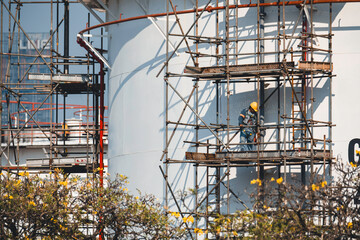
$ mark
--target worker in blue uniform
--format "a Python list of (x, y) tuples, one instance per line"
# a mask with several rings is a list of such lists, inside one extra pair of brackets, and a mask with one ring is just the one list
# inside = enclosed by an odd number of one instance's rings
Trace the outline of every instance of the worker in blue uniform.
[[(248, 108), (243, 109), (239, 116), (240, 134), (240, 143), (254, 143), (255, 141), (256, 132), (257, 118), (258, 106), (257, 102), (252, 102)], [(241, 145), (241, 151), (253, 151), (254, 149), (254, 144), (243, 144), (245, 145)]]

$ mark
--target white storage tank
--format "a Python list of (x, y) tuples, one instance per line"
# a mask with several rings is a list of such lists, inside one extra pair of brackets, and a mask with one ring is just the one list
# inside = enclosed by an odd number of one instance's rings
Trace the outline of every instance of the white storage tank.
[[(163, 34), (167, 32), (166, 16), (154, 18), (147, 18), (110, 25), (108, 29), (109, 37), (109, 60), (111, 67), (108, 86), (109, 92), (109, 171), (111, 175), (122, 174), (129, 176), (129, 188), (133, 193), (138, 189), (145, 193), (153, 193), (161, 199), (165, 196), (164, 180), (158, 166), (164, 167), (160, 159), (165, 149), (166, 130), (165, 126), (167, 106), (169, 121), (177, 121), (185, 103), (170, 89), (166, 100), (166, 86), (164, 82), (164, 74), (166, 69), (157, 77), (166, 60), (166, 42)], [(334, 3), (332, 7), (332, 54), (334, 76), (332, 83), (332, 94), (330, 99), (330, 79), (314, 80), (314, 119), (326, 122), (332, 120), (336, 127), (332, 128), (332, 144), (333, 156), (347, 161), (349, 141), (360, 137), (360, 129), (359, 125), (360, 111), (356, 106), (360, 84), (357, 80), (360, 69), (360, 52), (357, 40), (360, 34), (360, 17), (357, 13), (360, 8), (360, 3)], [(108, 3), (113, 15), (125, 18), (167, 12), (167, 0), (130, 1), (126, 0), (110, 0)], [(230, 93), (230, 125), (237, 125), (239, 112), (253, 101), (257, 101), (256, 82), (238, 84), (231, 84)], [(212, 81), (199, 82), (199, 114), (207, 124), (216, 123), (216, 89)], [(194, 188), (195, 172), (192, 164), (181, 163), (171, 165), (169, 169), (169, 181), (174, 191)], [(196, 151), (183, 141), (195, 142), (197, 138), (192, 127), (180, 125), (169, 147), (169, 159), (184, 160), (186, 151)], [(230, 178), (230, 186), (243, 200), (248, 201), (248, 195), (254, 188), (249, 184), (252, 179), (257, 178), (256, 168), (232, 168)], [(240, 23), (238, 38), (257, 38), (257, 8), (240, 8), (237, 18)], [(317, 4), (313, 13), (314, 19), (314, 30), (316, 34), (329, 34), (329, 4)], [(186, 65), (194, 66), (184, 42), (169, 63), (169, 72), (182, 74)], [(216, 36), (216, 11), (210, 12), (206, 11), (199, 21), (199, 34), (210, 37)], [(265, 37), (271, 38), (277, 36), (278, 7), (265, 7)], [(170, 78), (170, 82), (184, 98), (188, 99), (194, 83), (190, 77)], [(265, 124), (277, 124), (277, 93), (265, 104)], [(291, 35), (293, 26), (299, 16), (299, 9), (295, 6), (288, 6), (286, 10), (286, 34)], [(280, 112), (291, 117), (291, 88), (287, 82), (285, 100), (283, 96), (283, 86), (281, 87)], [(223, 87), (220, 93), (219, 123), (227, 125), (226, 92)], [(194, 21), (195, 17), (194, 13), (179, 15), (182, 28), (186, 33)], [(257, 47), (255, 42), (248, 41), (239, 43), (240, 53), (255, 52)], [(177, 11), (194, 8), (194, 0), (172, 0), (177, 6)], [(197, 176), (200, 190), (205, 191), (206, 181), (205, 168), (199, 168)], [(197, 117), (187, 108), (181, 121), (194, 124)], [(200, 45), (199, 51), (216, 55), (216, 44)], [(200, 130), (198, 139), (216, 142), (211, 132), (206, 130)], [(200, 58), (199, 67), (215, 66), (216, 58)], [(170, 16), (169, 28), (173, 34), (182, 34), (175, 22), (175, 16)], [(225, 11), (219, 11), (220, 28), (219, 35), (224, 37)], [(265, 42), (265, 51), (278, 51), (277, 40)], [(265, 141), (276, 141), (277, 134), (275, 129), (266, 131)], [(330, 138), (330, 130), (313, 130), (317, 134), (316, 138)], [(239, 64), (256, 63), (256, 57), (241, 57)], [(329, 53), (314, 55), (315, 61), (329, 61)], [(276, 89), (276, 83), (271, 83), (265, 90), (265, 99)], [(265, 55), (265, 62), (277, 62), (276, 54)], [(318, 44), (326, 49), (329, 43), (326, 38), (320, 38)], [(171, 37), (171, 44), (176, 47), (182, 38)], [(195, 108), (197, 100), (193, 97), (188, 103)], [(292, 47), (301, 51), (300, 42), (295, 42)], [(307, 99), (310, 103), (310, 83), (308, 82)], [(276, 169), (270, 170), (265, 177), (276, 174)], [(288, 53), (287, 60), (300, 58)], [(209, 1), (199, 0), (199, 6), (202, 7)], [(190, 42), (192, 52), (196, 51), (194, 43)], [(191, 30), (189, 35), (196, 35), (195, 31)], [(289, 172), (298, 173), (298, 169), (294, 169)], [(236, 203), (232, 210), (240, 208)], [(312, 110), (308, 108), (308, 119)], [(295, 31), (298, 36), (301, 27)], [(360, 145), (355, 144), (354, 152)], [(285, 134), (290, 139), (290, 131)], [(169, 45), (169, 54), (173, 50)], [(282, 131), (280, 140), (284, 140)], [(225, 133), (220, 139), (226, 139)], [(274, 145), (267, 148), (276, 149)], [(225, 1), (219, 1), (222, 6)], [(219, 50), (224, 54), (224, 48)], [(214, 7), (214, 3), (209, 4)]]

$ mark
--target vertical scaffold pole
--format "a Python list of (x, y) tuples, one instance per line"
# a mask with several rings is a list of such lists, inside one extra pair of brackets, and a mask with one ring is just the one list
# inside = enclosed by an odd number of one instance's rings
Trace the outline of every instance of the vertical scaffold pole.
[[(50, 134), (49, 159), (50, 169), (53, 162), (53, 97), (50, 97)], [(51, 14), (50, 15), (50, 59), (50, 66), (53, 66), (53, 0), (51, 0), (50, 7)], [(54, 74), (50, 73), (50, 85), (53, 86), (53, 75)]]
[[(196, 219), (195, 224), (195, 228), (198, 228), (198, 210), (196, 207), (198, 204), (198, 192), (199, 188), (198, 181), (198, 171), (199, 165), (195, 163), (195, 172), (194, 181), (195, 188), (194, 186), (195, 192), (195, 199), (194, 203)], [(196, 78), (195, 84), (196, 92), (195, 91), (196, 96), (195, 100), (196, 104), (196, 113), (199, 114), (199, 78)], [(198, 140), (199, 142), (199, 118), (196, 116), (195, 122), (196, 126), (196, 134), (195, 138), (196, 144), (196, 153), (198, 153), (199, 149)], [(199, 22), (197, 21), (195, 25), (195, 31), (196, 41), (195, 45), (197, 54), (199, 51)], [(196, 0), (196, 4), (195, 19), (197, 19), (198, 15), (199, 2)], [(200, 55), (196, 54), (195, 61), (195, 67), (199, 67), (199, 56)], [(195, 237), (197, 240), (198, 236), (196, 233)]]
[[(165, 107), (165, 137), (165, 145), (166, 143), (165, 150), (165, 182), (169, 182), (168, 181), (169, 168), (168, 157), (169, 143), (168, 136), (169, 126), (168, 128), (169, 115), (168, 117), (169, 111), (169, 88), (167, 78), (167, 74), (169, 70), (168, 66), (169, 54), (169, 34), (170, 29), (169, 22), (169, 9), (170, 5), (169, 0), (167, 0), (166, 11), (167, 12), (166, 19), (166, 63), (167, 61), (165, 72), (166, 70), (165, 77)], [(165, 183), (165, 207), (168, 208), (169, 206), (169, 189), (167, 184)]]
[[(230, 32), (229, 19), (230, 15), (229, 0), (226, 0), (226, 27), (225, 25), (226, 31), (226, 35), (225, 39), (226, 43), (226, 69), (227, 91), (226, 89), (227, 105), (227, 143), (226, 145), (228, 150), (230, 147), (230, 73), (229, 69), (230, 61), (230, 35), (229, 37)], [(227, 177), (227, 214), (230, 214), (230, 190), (229, 192), (230, 186), (230, 174), (228, 174)], [(230, 161), (229, 157), (225, 160), (227, 160), (227, 172), (229, 172), (230, 168)]]
[(69, 56), (69, 33), (70, 29), (69, 24), (70, 24), (69, 17), (69, 0), (64, 0), (64, 72), (65, 74), (69, 73), (69, 65), (67, 65)]
[(330, 84), (329, 89), (329, 107), (330, 111), (329, 116), (329, 120), (330, 124), (329, 129), (329, 149), (330, 157), (329, 161), (330, 161), (329, 167), (329, 171), (330, 179), (332, 179), (332, 154), (333, 156), (332, 149), (332, 123), (333, 119), (332, 114), (332, 106), (333, 100), (332, 102), (333, 90), (332, 91), (333, 83), (333, 78), (332, 61), (333, 59), (332, 46), (332, 4), (331, 2), (329, 5), (329, 47), (328, 45), (329, 52), (329, 60), (331, 68), (329, 80)]

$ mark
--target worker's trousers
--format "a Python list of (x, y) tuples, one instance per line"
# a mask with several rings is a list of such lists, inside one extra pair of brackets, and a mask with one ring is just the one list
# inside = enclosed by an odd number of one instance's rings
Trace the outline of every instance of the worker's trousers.
[(242, 129), (240, 133), (240, 143), (251, 143), (253, 144), (248, 144), (240, 145), (241, 152), (242, 151), (253, 151), (254, 149), (254, 141), (255, 133), (251, 130), (249, 130), (245, 128), (246, 129)]

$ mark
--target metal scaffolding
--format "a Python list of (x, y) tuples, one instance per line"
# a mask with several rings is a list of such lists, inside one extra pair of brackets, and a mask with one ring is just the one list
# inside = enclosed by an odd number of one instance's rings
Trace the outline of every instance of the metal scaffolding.
[[(209, 0), (201, 6), (198, 0), (194, 0), (194, 9), (177, 11), (173, 0), (167, 0), (167, 12), (122, 19), (86, 28), (78, 34), (78, 43), (88, 51), (87, 57), (70, 56), (68, 50), (68, 34), (64, 34), (64, 52), (59, 54), (59, 29), (64, 26), (64, 33), (68, 33), (67, 13), (52, 16), (49, 42), (51, 50), (49, 55), (42, 54), (42, 50), (33, 45), (37, 53), (34, 57), (40, 60), (30, 63), (28, 68), (42, 64), (49, 68), (50, 73), (46, 75), (26, 72), (23, 76), (9, 76), (10, 66), (20, 67), (25, 63), (8, 61), (6, 72), (1, 68), (0, 98), (2, 105), (17, 104), (17, 111), (4, 112), (0, 107), (0, 114), (8, 116), (9, 122), (5, 125), (0, 121), (2, 127), (1, 152), (3, 158), (9, 158), (12, 149), (17, 165), (1, 165), (2, 170), (18, 171), (25, 168), (49, 171), (57, 166), (69, 172), (84, 171), (90, 173), (96, 166), (103, 170), (104, 138), (106, 131), (104, 120), (104, 66), (106, 62), (100, 56), (106, 50), (93, 48), (85, 36), (86, 32), (99, 27), (139, 19), (166, 16), (166, 60), (159, 72), (159, 77), (165, 69), (166, 103), (165, 148), (160, 160), (164, 163), (166, 169), (162, 173), (166, 182), (166, 207), (175, 202), (182, 217), (192, 215), (196, 218), (195, 228), (202, 220), (207, 227), (219, 213), (231, 214), (231, 196), (245, 208), (249, 207), (230, 187), (230, 173), (233, 168), (255, 167), (258, 180), (264, 180), (266, 168), (272, 167), (279, 176), (290, 182), (289, 169), (293, 166), (300, 166), (300, 176), (302, 184), (312, 184), (318, 165), (323, 167), (323, 176), (331, 176), (332, 157), (332, 35), (332, 0), (266, 2), (262, 0), (241, 4), (236, 0)], [(257, 137), (254, 151), (238, 151), (245, 143), (239, 142), (240, 126), (232, 124), (231, 95), (235, 88), (247, 83), (253, 83), (255, 87), (252, 93), (259, 106), (257, 128)], [(174, 164), (189, 164), (194, 167), (195, 177), (194, 185), (195, 199), (194, 207), (185, 211), (180, 207), (169, 182), (169, 167)], [(34, 165), (20, 166), (19, 151), (22, 141), (33, 141), (35, 128), (39, 138), (45, 139), (49, 157), (44, 159), (36, 159)], [(66, 126), (66, 109), (70, 108), (65, 101), (67, 94), (86, 94), (87, 102), (82, 106), (86, 114), (87, 123), (77, 127)], [(78, 164), (64, 165), (63, 159), (75, 159), (65, 152), (67, 145), (67, 136), (71, 137), (73, 133), (81, 135), (75, 139), (85, 139), (86, 150), (84, 167), (80, 170)], [(315, 119), (315, 85), (320, 82), (328, 84), (328, 121)], [(195, 136), (193, 142), (183, 138), (183, 142), (191, 151), (186, 152), (184, 159), (176, 159), (171, 151), (176, 151), (169, 147), (180, 127), (191, 128)], [(22, 2), (9, 0), (8, 4), (1, 0), (1, 12), (8, 11), (11, 19), (9, 23), (9, 33), (24, 32), (19, 21)], [(318, 3), (328, 6), (327, 34), (316, 34), (314, 27), (313, 6)], [(215, 105), (215, 123), (207, 122), (202, 115), (200, 106), (201, 100), (210, 96), (205, 93), (203, 82), (215, 94), (212, 100)], [(243, 23), (239, 19), (239, 13), (243, 8), (256, 11), (253, 38), (239, 34)], [(183, 66), (184, 72), (173, 72), (169, 63), (180, 47), (185, 47), (190, 61)], [(34, 105), (31, 113), (22, 101), (24, 88), (32, 90), (31, 94), (44, 94), (44, 101)], [(266, 8), (277, 9), (276, 34), (266, 34)], [(213, 36), (202, 34), (201, 18), (208, 14), (215, 18)], [(184, 104), (176, 119), (169, 119), (170, 101), (175, 94)], [(46, 105), (50, 116), (49, 124), (40, 123), (34, 117)], [(81, 75), (70, 75), (68, 67), (73, 65), (87, 65), (87, 72)], [(269, 103), (275, 106), (276, 123), (267, 122), (266, 107)], [(199, 171), (206, 171), (206, 190), (199, 195)], [(0, 61), (3, 67), (4, 56), (26, 57), (9, 49), (1, 49)], [(192, 80), (193, 84), (185, 98), (179, 90), (185, 80)], [(298, 6), (298, 16), (291, 22), (287, 13), (288, 6)], [(181, 14), (193, 15), (194, 20), (190, 25), (182, 23)], [(240, 45), (252, 43), (255, 51), (243, 52)], [(186, 109), (190, 110), (194, 117), (192, 123), (184, 119)], [(205, 58), (211, 58), (214, 64), (202, 67), (200, 61)], [(180, 32), (174, 32), (169, 20), (172, 15)], [(25, 112), (27, 117), (22, 123), (11, 124)], [(50, 1), (51, 13), (63, 3)], [(266, 50), (267, 42), (275, 42), (276, 48)], [(263, 133), (273, 131), (275, 138), (266, 138)], [(211, 136), (203, 139), (201, 135), (205, 131)], [(325, 56), (325, 60), (319, 61), (317, 55)], [(9, 42), (14, 41), (13, 34), (9, 34)], [(261, 197), (262, 187), (258, 187), (258, 196)], [(63, 95), (63, 106), (57, 99)], [(71, 2), (65, 0), (65, 10)], [(1, 17), (1, 33), (3, 33), (3, 21)], [(274, 88), (270, 91), (266, 87), (270, 84)], [(172, 39), (176, 39), (177, 44), (173, 46)], [(199, 211), (200, 207), (205, 207), (205, 212)], [(15, 14), (10, 6), (16, 6)], [(171, 81), (180, 79), (177, 85)], [(11, 82), (9, 78), (16, 79), (16, 83)], [(53, 28), (54, 18), (57, 24)], [(34, 83), (31, 79), (42, 82)]]
[[(314, 1), (298, 1), (265, 3), (260, 0), (240, 5), (238, 0), (225, 0), (209, 1), (200, 8), (198, 0), (194, 1), (194, 21), (188, 32), (184, 32), (178, 15), (184, 11), (177, 11), (172, 0), (168, 0), (167, 15), (167, 58), (161, 71), (165, 69), (166, 97), (166, 145), (161, 159), (165, 165), (164, 179), (168, 182), (170, 177), (169, 165), (191, 163), (195, 172), (195, 204), (191, 212), (178, 209), (184, 216), (193, 215), (198, 222), (203, 221), (207, 227), (219, 213), (230, 214), (231, 196), (241, 203), (244, 209), (248, 208), (230, 187), (229, 176), (232, 168), (255, 167), (258, 179), (265, 180), (265, 168), (274, 167), (279, 177), (283, 177), (285, 182), (290, 180), (289, 172), (290, 166), (299, 166), (301, 182), (310, 185), (315, 179), (316, 166), (323, 167), (323, 176), (331, 177), (332, 153), (332, 49), (332, 3), (327, 3), (328, 13), (327, 34), (317, 34), (314, 30)], [(240, 126), (231, 124), (231, 101), (230, 97), (235, 86), (252, 82), (255, 86), (253, 93), (260, 108), (257, 114), (257, 127), (256, 151), (239, 151), (241, 146), (248, 143), (240, 143), (239, 138)], [(191, 152), (186, 152), (185, 160), (172, 158), (173, 154), (170, 145), (176, 132), (180, 127), (193, 128), (195, 141), (184, 140)], [(327, 94), (328, 102), (328, 121), (315, 120), (315, 97), (314, 86), (320, 82), (330, 84)], [(199, 105), (200, 99), (209, 98), (209, 94), (199, 94), (205, 92), (203, 82), (211, 83), (216, 96), (211, 99), (216, 103), (216, 123), (210, 123), (203, 119)], [(252, 38), (238, 34), (244, 23), (239, 21), (239, 10), (244, 9), (256, 9), (255, 34)], [(183, 72), (173, 72), (169, 63), (177, 50), (184, 42), (190, 59)], [(265, 35), (266, 24), (265, 20), (266, 8), (277, 8), (277, 34)], [(185, 105), (178, 113), (178, 119), (169, 119), (170, 96), (177, 95)], [(215, 16), (215, 35), (207, 37), (208, 32), (199, 27), (201, 20), (206, 14)], [(277, 122), (273, 123), (266, 123), (265, 107), (270, 104), (276, 107)], [(199, 169), (206, 169), (206, 191), (199, 193)], [(187, 79), (193, 80), (193, 88), (184, 97), (178, 90)], [(289, 6), (298, 5), (298, 16), (296, 21), (291, 22), (286, 12)], [(171, 205), (171, 201), (176, 201), (176, 197), (169, 194), (173, 192), (171, 185), (167, 184), (166, 197), (166, 205)], [(239, 45), (250, 43), (256, 46), (254, 52), (244, 52)], [(199, 67), (200, 58), (212, 58), (214, 65)], [(186, 108), (196, 116), (192, 122), (183, 119)], [(181, 33), (174, 33), (175, 26), (170, 27), (170, 18), (173, 14)], [(265, 139), (263, 132), (272, 131), (276, 136), (275, 140)], [(276, 41), (276, 48), (267, 51), (266, 46), (269, 41)], [(179, 42), (174, 51), (169, 50), (170, 42)], [(205, 130), (212, 136), (206, 138), (198, 138)], [(317, 60), (316, 55), (327, 56), (321, 61)], [(205, 213), (199, 213), (200, 206), (204, 206)], [(260, 198), (263, 186), (257, 189)], [(272, 91), (266, 89), (269, 84), (273, 85)], [(287, 104), (291, 105), (291, 112), (287, 111)], [(215, 55), (212, 51), (211, 45), (215, 45)], [(324, 43), (325, 47), (319, 45), (319, 39)], [(170, 79), (179, 80), (175, 85)], [(277, 61), (269, 61), (271, 55)], [(287, 94), (287, 88), (291, 93), (291, 99)], [(327, 133), (320, 136), (318, 132)], [(250, 57), (254, 62), (248, 62)], [(220, 192), (226, 192), (222, 197)]]
[[(84, 56), (70, 56), (70, 5), (81, 3), (77, 1), (29, 1), (1, 0), (1, 9), (0, 94), (1, 157), (0, 166), (1, 171), (19, 172), (25, 170), (34, 173), (47, 173), (57, 168), (62, 169), (64, 173), (87, 173), (90, 177), (98, 167), (102, 177), (104, 166), (104, 155), (107, 142), (107, 133), (104, 116), (105, 107), (104, 102), (104, 67), (90, 49)], [(23, 26), (21, 10), (31, 5), (35, 6), (39, 5), (44, 6), (49, 10), (50, 16), (49, 22), (50, 29), (43, 27), (47, 37), (46, 41), (34, 40), (32, 36)], [(103, 42), (103, 29), (101, 29), (101, 39), (95, 42), (101, 46), (95, 52), (106, 53)], [(38, 153), (32, 158), (25, 153), (35, 149), (43, 151), (43, 157)], [(70, 104), (68, 100), (70, 96), (77, 98), (76, 104)], [(90, 26), (90, 13), (83, 16), (87, 21), (87, 26)], [(4, 49), (4, 36), (7, 36), (8, 48)], [(22, 50), (26, 47), (32, 51), (24, 54)], [(96, 18), (102, 20), (92, 10), (91, 12)], [(91, 7), (83, 3), (90, 11)], [(82, 41), (89, 43), (89, 38)], [(4, 16), (8, 16), (5, 22)], [(77, 118), (69, 119), (69, 116)]]

